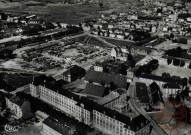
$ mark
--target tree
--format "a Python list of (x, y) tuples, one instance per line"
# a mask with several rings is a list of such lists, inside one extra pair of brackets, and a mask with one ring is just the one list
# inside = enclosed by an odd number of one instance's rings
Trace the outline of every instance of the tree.
[(132, 60), (133, 58), (132, 54), (128, 54), (128, 60)]
[(186, 87), (185, 89), (181, 91), (180, 95), (183, 100), (185, 100), (183, 99), (187, 96), (189, 96), (189, 87)]
[(164, 72), (163, 74), (162, 72), (162, 77), (169, 78), (170, 77), (170, 73), (168, 73)]
[(172, 59), (169, 59), (168, 57), (167, 62), (168, 65), (172, 63)]
[(185, 62), (182, 60), (180, 63), (180, 67), (184, 67), (185, 66)]
[(183, 78), (182, 80), (181, 78), (181, 82), (183, 86), (187, 86), (187, 78)]
[(179, 92), (178, 92), (175, 98), (175, 101), (180, 102), (181, 99), (180, 94)]
[(102, 9), (103, 7), (103, 3), (101, 3), (103, 2), (99, 3), (99, 5)]
[(110, 83), (110, 87), (111, 91), (115, 90), (116, 88), (116, 87), (113, 81), (111, 82)]
[(190, 70), (191, 68), (191, 62), (188, 67)]
[(175, 66), (179, 66), (180, 64), (180, 60), (178, 59), (174, 59), (173, 64)]
[(189, 77), (188, 83), (191, 85), (191, 77)]
[(127, 75), (127, 71), (125, 70), (127, 70), (127, 66), (123, 65), (121, 65), (120, 69), (120, 73), (123, 75)]

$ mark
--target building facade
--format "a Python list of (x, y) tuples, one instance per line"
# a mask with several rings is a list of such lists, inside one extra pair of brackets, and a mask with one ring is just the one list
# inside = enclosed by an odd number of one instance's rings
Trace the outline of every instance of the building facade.
[(47, 88), (47, 86), (41, 86), (43, 85), (35, 86), (34, 84), (30, 84), (30, 90), (31, 96), (40, 98), (43, 101), (66, 113), (72, 116), (76, 119), (80, 121), (83, 121), (85, 124), (90, 125), (91, 123), (90, 117), (90, 113), (89, 111), (85, 109), (83, 104), (77, 105), (79, 103), (73, 99), (73, 97), (70, 98), (59, 93), (59, 90), (55, 91), (51, 89)]

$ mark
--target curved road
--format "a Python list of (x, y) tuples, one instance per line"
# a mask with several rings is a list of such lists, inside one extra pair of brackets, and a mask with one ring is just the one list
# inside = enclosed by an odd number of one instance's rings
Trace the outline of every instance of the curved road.
[(156, 134), (161, 135), (169, 135), (156, 123), (157, 122), (153, 120), (147, 113), (143, 108), (144, 107), (142, 107), (136, 103), (135, 94), (135, 86), (134, 84), (130, 84), (129, 95), (131, 98), (129, 101), (129, 104), (132, 110), (133, 111), (137, 114), (142, 114), (146, 119), (150, 121), (151, 124), (155, 129)]

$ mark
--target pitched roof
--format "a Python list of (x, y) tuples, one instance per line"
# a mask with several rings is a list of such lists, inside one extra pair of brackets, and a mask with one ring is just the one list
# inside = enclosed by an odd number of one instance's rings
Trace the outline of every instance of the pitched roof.
[(119, 121), (125, 124), (125, 126), (127, 129), (129, 125), (130, 129), (130, 130), (135, 131), (137, 131), (137, 127), (141, 127), (141, 123), (146, 123), (146, 118), (142, 115), (141, 114), (134, 118), (132, 118), (128, 116), (118, 112), (116, 110), (112, 110), (108, 108), (103, 106), (104, 105), (94, 104), (94, 110), (95, 110), (108, 116), (109, 117), (110, 117)]
[(9, 99), (12, 103), (14, 103), (21, 107), (23, 105), (24, 101), (24, 100), (17, 98), (19, 97), (13, 96)]
[(104, 96), (105, 88), (106, 87), (91, 84), (87, 84), (85, 89), (84, 93), (96, 96), (101, 97), (103, 97)]
[(149, 103), (149, 97), (146, 84), (145, 83), (137, 82), (136, 83), (136, 92), (137, 96), (141, 102), (142, 103)]
[(70, 74), (71, 76), (75, 76), (79, 74), (85, 74), (85, 70), (82, 68), (76, 65), (73, 65), (72, 67), (64, 72), (63, 71), (63, 75), (67, 75)]
[[(85, 97), (81, 97), (71, 92), (58, 87), (47, 82), (44, 83), (42, 80), (37, 83), (32, 83), (35, 85), (40, 85), (45, 87), (50, 90), (57, 92), (60, 94), (65, 96), (71, 99), (72, 99), (77, 102), (77, 105), (80, 105), (82, 102), (84, 105), (84, 109), (91, 111), (95, 110), (102, 113), (106, 113), (104, 114), (106, 115), (113, 118), (115, 117), (115, 119), (125, 124), (127, 125), (125, 126), (130, 126), (130, 129), (134, 131), (137, 131), (137, 127), (141, 127), (141, 122), (146, 123), (146, 119), (144, 116), (140, 115), (136, 117), (131, 119), (130, 117), (113, 110), (110, 109), (98, 104), (91, 100)], [(48, 118), (42, 123), (44, 123), (57, 131), (61, 132), (62, 134), (62, 128), (58, 125), (59, 124), (50, 118)], [(121, 94), (121, 91), (120, 92)]]
[(104, 83), (109, 85), (112, 81), (116, 86), (116, 87), (121, 88), (127, 88), (127, 77), (122, 75), (109, 73), (102, 72), (92, 71), (94, 70), (89, 70), (86, 75), (84, 79), (88, 81), (91, 81), (99, 83)]
[(43, 123), (44, 124), (53, 129), (59, 133), (63, 135), (67, 133), (67, 131), (64, 126), (65, 125), (60, 124), (59, 122), (55, 120), (51, 117), (50, 116), (44, 120)]

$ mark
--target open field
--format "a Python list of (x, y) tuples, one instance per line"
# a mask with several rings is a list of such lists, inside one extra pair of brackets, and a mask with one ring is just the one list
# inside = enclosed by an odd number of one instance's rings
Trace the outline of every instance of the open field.
[(119, 46), (124, 46), (131, 45), (135, 45), (135, 43), (133, 42), (122, 40), (110, 38), (102, 37), (105, 41), (114, 45)]
[(154, 47), (155, 49), (164, 50), (174, 49), (175, 48), (180, 47), (184, 49), (189, 49), (190, 48), (190, 44), (188, 42), (188, 44), (174, 43), (172, 41), (168, 40), (164, 42), (160, 44), (159, 44)]
[(23, 4), (19, 2), (10, 2), (6, 0), (0, 0), (0, 9), (5, 9), (14, 7), (18, 7), (23, 6)]
[(99, 17), (102, 13), (99, 12), (105, 10), (105, 8), (100, 8), (98, 4), (90, 5), (77, 5), (57, 4), (50, 4), (46, 6), (24, 6), (19, 10), (16, 8), (5, 10), (8, 12), (19, 12), (23, 13), (36, 14), (43, 17), (46, 21), (60, 22), (72, 24), (77, 24), (85, 19)]
[(173, 67), (166, 65), (160, 65), (158, 69), (153, 72), (152, 73), (156, 75), (162, 76), (162, 73), (167, 72), (165, 73), (170, 73), (171, 76), (179, 76), (189, 78), (191, 75), (191, 69), (186, 68), (174, 67), (173, 65)]

